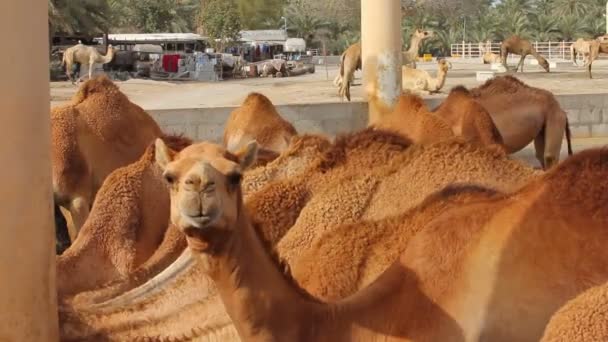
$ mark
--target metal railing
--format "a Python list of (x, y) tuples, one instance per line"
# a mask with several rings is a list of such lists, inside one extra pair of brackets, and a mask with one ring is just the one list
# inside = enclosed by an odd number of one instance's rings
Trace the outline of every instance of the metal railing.
[[(487, 50), (498, 55), (500, 55), (501, 42), (488, 44), (484, 43), (468, 43), (464, 42), (451, 45), (451, 56), (457, 58), (471, 59), (476, 58), (481, 58), (486, 51)], [(570, 47), (574, 42), (561, 41), (559, 42), (534, 42), (532, 43), (537, 51), (546, 58), (553, 61), (558, 60), (568, 61), (571, 59), (570, 52)], [(519, 55), (509, 54), (508, 61), (519, 60)], [(580, 54), (576, 56), (578, 60), (582, 60), (583, 57)], [(604, 56), (600, 55), (599, 58), (607, 58)], [(533, 58), (532, 56), (528, 56), (528, 58)]]

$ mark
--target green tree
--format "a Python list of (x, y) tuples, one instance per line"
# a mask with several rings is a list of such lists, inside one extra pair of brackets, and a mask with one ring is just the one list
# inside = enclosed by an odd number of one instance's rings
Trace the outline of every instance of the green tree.
[(555, 0), (553, 2), (554, 14), (558, 16), (567, 16), (571, 15), (574, 16), (583, 17), (589, 11), (590, 7), (590, 2), (587, 0)]
[(186, 1), (174, 0), (128, 0), (128, 4), (132, 16), (129, 22), (140, 31), (145, 33), (164, 32), (188, 32), (193, 31), (196, 13), (200, 2), (191, 0)]
[(97, 34), (107, 32), (110, 25), (111, 10), (107, 0), (92, 0), (82, 1), (60, 0), (48, 0), (49, 28), (51, 34), (59, 32), (63, 32), (72, 34), (79, 32), (89, 34)]
[(252, 30), (257, 29), (276, 29), (279, 27), (268, 27), (269, 23), (273, 25), (278, 22), (283, 14), (283, 10), (286, 4), (286, 0), (237, 0), (239, 15), (240, 13), (241, 23), (244, 29)]
[(211, 40), (219, 51), (223, 50), (224, 46), (227, 41), (236, 41), (239, 37), (239, 33), (241, 30), (241, 24), (240, 19), (234, 0), (209, 0), (200, 16), (200, 25), (204, 32)]
[(588, 37), (587, 28), (585, 23), (581, 19), (574, 15), (568, 15), (561, 18), (558, 22), (557, 27), (560, 33), (560, 38), (564, 40), (569, 41), (575, 40), (582, 37)]
[(531, 17), (531, 25), (533, 33), (532, 34), (534, 40), (541, 41), (549, 41), (559, 39), (560, 35), (557, 28), (557, 21), (554, 16), (550, 15), (541, 14), (541, 15)]

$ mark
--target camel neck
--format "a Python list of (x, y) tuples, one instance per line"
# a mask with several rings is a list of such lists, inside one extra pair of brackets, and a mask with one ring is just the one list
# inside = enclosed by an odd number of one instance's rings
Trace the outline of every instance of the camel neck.
[(446, 71), (442, 68), (440, 68), (437, 73), (437, 89), (439, 89), (443, 88), (444, 85), (446, 80), (447, 75), (447, 71)]
[(307, 298), (286, 278), (263, 245), (241, 205), (238, 222), (231, 236), (221, 252), (215, 255), (209, 255), (209, 275), (215, 282), (225, 307), (242, 339), (246, 341), (287, 341), (310, 340), (311, 328), (314, 324), (303, 326), (301, 323), (303, 319), (307, 322), (314, 321), (316, 309), (319, 304)]
[(419, 49), (422, 41), (422, 39), (417, 37), (412, 37), (410, 43), (410, 45), (408, 51), (413, 53), (418, 54)]

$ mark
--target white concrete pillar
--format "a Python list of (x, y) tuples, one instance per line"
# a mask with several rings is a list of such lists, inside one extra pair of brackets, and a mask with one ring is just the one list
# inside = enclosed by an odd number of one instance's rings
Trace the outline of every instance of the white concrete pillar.
[(401, 25), (401, 9), (399, 0), (361, 0), (362, 24), (361, 28), (363, 75), (366, 93), (369, 101), (369, 124), (375, 123), (382, 114), (392, 110), (397, 101), (401, 91), (402, 42)]
[(29, 342), (58, 341), (58, 330), (55, 279), (54, 233), (52, 203), (50, 148), (49, 103), (48, 2), (39, 0), (1, 0), (0, 5), (0, 38), (3, 48), (0, 57), (1, 76), (0, 81), (0, 195), (1, 202), (0, 209), (0, 341)]
[(607, 0), (606, 7), (606, 34), (608, 34), (608, 2)]

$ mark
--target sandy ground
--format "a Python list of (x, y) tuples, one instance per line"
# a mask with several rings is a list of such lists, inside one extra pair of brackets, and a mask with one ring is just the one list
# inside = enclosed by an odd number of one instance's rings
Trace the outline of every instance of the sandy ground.
[[(337, 66), (316, 65), (316, 73), (286, 78), (253, 78), (204, 83), (200, 82), (169, 82), (134, 79), (117, 83), (120, 87), (134, 102), (146, 109), (196, 108), (203, 107), (232, 106), (239, 105), (249, 92), (260, 92), (266, 95), (276, 104), (315, 103), (340, 102), (337, 91), (332, 82), (338, 71)], [(515, 74), (529, 85), (545, 88), (556, 94), (608, 93), (608, 60), (599, 60), (594, 65), (594, 79), (590, 80), (582, 67), (575, 67), (568, 63), (559, 63), (557, 69), (548, 74), (537, 66), (526, 65), (524, 74), (519, 73)], [(490, 70), (490, 66), (474, 61), (465, 61), (454, 59), (452, 61), (454, 68), (449, 72), (444, 91), (449, 91), (453, 86), (460, 85), (474, 87), (480, 84), (475, 77), (477, 71)], [(51, 82), (51, 105), (56, 105), (69, 100), (78, 88), (68, 82)], [(355, 84), (352, 88), (352, 101), (363, 101), (363, 88), (361, 84), (361, 72), (357, 71)], [(419, 63), (419, 68), (429, 70), (434, 77), (437, 63)], [(446, 96), (440, 94), (433, 97)]]

